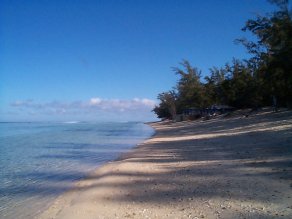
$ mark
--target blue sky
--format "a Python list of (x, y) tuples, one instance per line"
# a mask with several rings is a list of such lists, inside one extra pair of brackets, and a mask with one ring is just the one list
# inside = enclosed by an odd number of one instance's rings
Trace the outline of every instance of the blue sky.
[(203, 76), (208, 74), (208, 69), (213, 66), (222, 66), (234, 57), (239, 58), (248, 57), (243, 46), (234, 44), (234, 40), (246, 35), (241, 30), (246, 20), (269, 11), (274, 7), (264, 0), (206, 0), (202, 1), (192, 0), (91, 0), (49, 0), (0, 0), (0, 108), (0, 121), (83, 120), (141, 120), (146, 121), (156, 119), (151, 110), (155, 103), (158, 93), (172, 89), (178, 77), (172, 72), (171, 67), (177, 66), (182, 59), (186, 59), (203, 71)]

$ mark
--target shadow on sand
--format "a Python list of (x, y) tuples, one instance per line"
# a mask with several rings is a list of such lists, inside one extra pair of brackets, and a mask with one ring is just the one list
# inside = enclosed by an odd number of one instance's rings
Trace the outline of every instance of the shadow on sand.
[[(120, 161), (135, 165), (154, 164), (157, 171), (138, 169), (134, 171), (115, 171), (89, 176), (85, 180), (95, 180), (91, 185), (78, 188), (78, 191), (100, 188), (117, 188), (124, 192), (120, 196), (116, 196), (112, 201), (132, 203), (151, 203), (162, 206), (168, 203), (190, 202), (196, 199), (207, 205), (211, 205), (209, 201), (213, 199), (228, 200), (236, 200), (240, 203), (249, 202), (258, 203), (258, 205), (268, 206), (272, 204), (279, 206), (277, 216), (263, 210), (242, 211), (240, 217), (269, 218), (280, 217), (284, 218), (292, 212), (288, 209), (292, 202), (292, 113), (288, 111), (277, 114), (259, 115), (246, 118), (236, 118), (212, 120), (201, 122), (185, 122), (165, 125), (164, 130), (158, 132), (152, 140), (126, 155), (121, 157)], [(38, 194), (49, 195), (53, 191), (58, 192), (65, 189), (57, 186), (58, 182), (84, 177), (82, 173), (76, 172), (67, 173), (62, 171), (55, 176), (46, 179), (53, 182), (50, 186), (37, 189), (25, 188), (27, 192), (22, 195)], [(102, 180), (111, 176), (132, 178), (125, 183), (117, 182), (106, 183)], [(74, 151), (66, 155), (59, 156), (60, 159), (82, 159), (79, 153), (75, 155)], [(59, 155), (47, 155), (46, 158), (55, 157)], [(45, 177), (54, 173), (42, 173)], [(35, 173), (22, 173), (27, 176)], [(15, 192), (15, 196), (23, 194)], [(20, 192), (24, 188), (18, 188)], [(245, 208), (240, 206), (236, 207)]]

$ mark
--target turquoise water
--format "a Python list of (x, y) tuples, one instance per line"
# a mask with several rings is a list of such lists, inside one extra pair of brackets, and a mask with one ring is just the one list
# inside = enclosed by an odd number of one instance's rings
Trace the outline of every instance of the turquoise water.
[(119, 155), (148, 138), (154, 133), (153, 129), (142, 123), (129, 122), (125, 123), (77, 123), (0, 123), (0, 218), (31, 218), (37, 214), (49, 205), (53, 199), (63, 192), (71, 188), (75, 181), (85, 176), (100, 165), (108, 161), (116, 159)]

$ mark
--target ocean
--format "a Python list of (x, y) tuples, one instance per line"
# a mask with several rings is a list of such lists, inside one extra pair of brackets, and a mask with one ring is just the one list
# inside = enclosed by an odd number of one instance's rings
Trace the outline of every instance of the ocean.
[(72, 187), (77, 180), (84, 177), (99, 166), (105, 163), (116, 159), (121, 153), (126, 152), (135, 146), (153, 135), (154, 131), (151, 127), (142, 123), (134, 122), (125, 122), (121, 123), (113, 122), (86, 123), (80, 122), (55, 123), (0, 123), (0, 218), (14, 219), (21, 218), (32, 218), (42, 211), (59, 195)]

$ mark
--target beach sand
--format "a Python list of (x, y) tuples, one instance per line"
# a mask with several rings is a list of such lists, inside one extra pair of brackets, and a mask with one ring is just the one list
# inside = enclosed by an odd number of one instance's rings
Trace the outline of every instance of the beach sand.
[(150, 125), (156, 129), (156, 134), (150, 139), (139, 145), (130, 152), (121, 156), (119, 160), (104, 165), (85, 179), (78, 182), (75, 188), (57, 198), (53, 204), (36, 218), (42, 219), (55, 218), (82, 219), (97, 218), (229, 218), (292, 218), (292, 111), (273, 113), (266, 111), (256, 114), (246, 117), (239, 115), (226, 118), (217, 118), (205, 121), (179, 122), (175, 123), (167, 122), (154, 123)]

